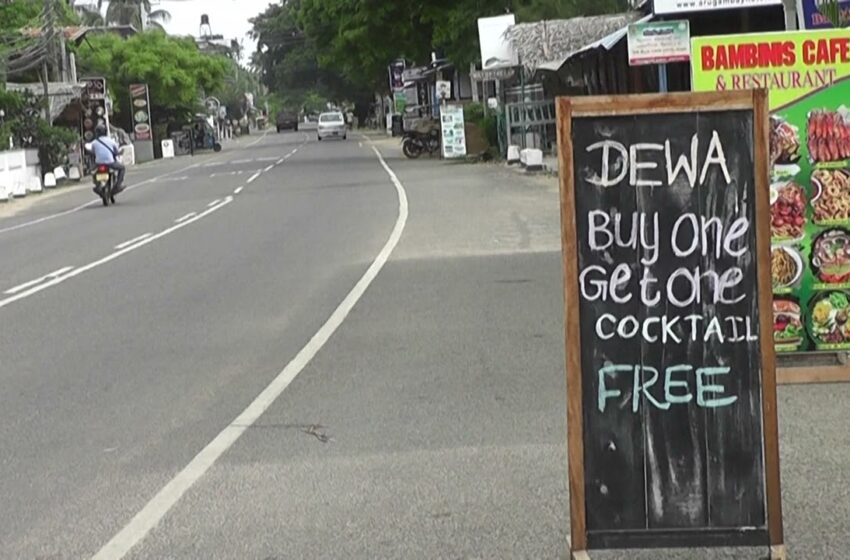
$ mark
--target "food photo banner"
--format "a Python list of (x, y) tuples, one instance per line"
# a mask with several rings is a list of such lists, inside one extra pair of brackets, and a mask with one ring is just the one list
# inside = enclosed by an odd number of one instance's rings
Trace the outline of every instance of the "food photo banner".
[(768, 88), (771, 114), (770, 152), (771, 172), (770, 198), (771, 209), (774, 339), (776, 350), (781, 352), (850, 350), (850, 79), (850, 34), (845, 30), (818, 31), (701, 37), (692, 40), (692, 84), (695, 91), (732, 90), (758, 88)]

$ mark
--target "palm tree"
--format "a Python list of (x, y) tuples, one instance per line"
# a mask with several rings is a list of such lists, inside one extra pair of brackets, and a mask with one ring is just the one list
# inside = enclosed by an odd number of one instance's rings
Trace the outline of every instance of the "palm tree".
[(69, 0), (69, 5), (77, 14), (80, 18), (83, 25), (88, 26), (100, 26), (104, 25), (104, 20), (100, 10), (100, 5), (95, 6), (89, 2), (77, 0)]
[[(171, 18), (170, 13), (166, 10), (161, 9), (153, 10), (150, 0), (110, 0), (107, 7), (105, 19), (107, 23), (111, 24), (126, 25), (131, 25), (139, 29), (147, 26), (161, 28), (164, 23), (168, 23)], [(99, 6), (104, 0), (98, 0)], [(145, 20), (144, 25), (142, 18), (144, 13)]]
[[(154, 10), (150, 0), (98, 0), (94, 5), (93, 1), (77, 0), (70, 0), (71, 6), (75, 8), (86, 25), (131, 25), (140, 30), (144, 27), (154, 27), (162, 29), (162, 24), (170, 22), (171, 16), (167, 10), (161, 9)], [(108, 4), (104, 13), (103, 6), (105, 1)], [(145, 24), (143, 27), (143, 15)]]

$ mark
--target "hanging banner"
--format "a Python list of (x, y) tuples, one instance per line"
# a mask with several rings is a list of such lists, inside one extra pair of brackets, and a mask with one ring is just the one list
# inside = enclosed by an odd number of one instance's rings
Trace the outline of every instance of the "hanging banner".
[(149, 104), (149, 96), (147, 84), (133, 84), (129, 86), (131, 101), (131, 108), (133, 119), (133, 129), (136, 141), (141, 141), (152, 140), (151, 125), (151, 120)]
[(467, 153), (466, 145), (463, 107), (458, 105), (446, 105), (441, 108), (441, 123), (443, 156), (448, 159), (465, 157)]
[(778, 352), (850, 350), (850, 79), (850, 36), (845, 29), (820, 31), (700, 37), (692, 40), (692, 85), (698, 91), (733, 89), (768, 88), (771, 114), (770, 154), (771, 170), (770, 202), (771, 209), (774, 340)]
[[(819, 7), (824, 3), (820, 0), (797, 0), (798, 16), (800, 23), (800, 27), (806, 29), (829, 29), (835, 27), (820, 10)], [(850, 0), (840, 0), (838, 4), (841, 19), (844, 23), (843, 28), (850, 22)]]
[(686, 20), (676, 21), (635, 23), (628, 26), (628, 52), (630, 65), (661, 64), (673, 62), (686, 62), (690, 60), (690, 35), (689, 22)]
[(404, 89), (404, 73), (406, 65), (405, 61), (401, 60), (397, 60), (388, 66), (388, 70), (390, 90), (394, 92)]

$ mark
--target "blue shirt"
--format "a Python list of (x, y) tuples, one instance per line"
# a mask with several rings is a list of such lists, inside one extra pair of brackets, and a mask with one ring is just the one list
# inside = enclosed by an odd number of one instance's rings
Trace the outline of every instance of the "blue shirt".
[(94, 152), (96, 164), (111, 164), (115, 162), (115, 156), (114, 154), (118, 152), (118, 144), (108, 136), (103, 136), (96, 139), (92, 142), (92, 151)]

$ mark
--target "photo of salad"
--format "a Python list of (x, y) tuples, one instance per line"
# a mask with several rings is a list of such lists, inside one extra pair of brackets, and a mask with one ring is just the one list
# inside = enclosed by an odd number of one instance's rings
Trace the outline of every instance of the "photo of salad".
[(774, 245), (771, 251), (771, 274), (774, 293), (788, 289), (800, 280), (803, 270), (803, 261), (799, 252), (793, 248)]
[(847, 293), (842, 291), (826, 292), (812, 299), (810, 317), (810, 332), (816, 345), (845, 345), (850, 346), (850, 300)]
[(796, 163), (801, 158), (799, 132), (797, 127), (790, 124), (780, 117), (775, 115), (770, 118), (771, 126), (769, 144), (770, 144), (770, 160), (772, 165), (786, 165)]
[(812, 193), (813, 221), (818, 224), (825, 224), (850, 221), (850, 171), (839, 169), (818, 169), (813, 172), (811, 177), (812, 187)]
[(835, 284), (850, 282), (850, 232), (842, 229), (830, 229), (817, 236), (812, 247), (811, 264), (816, 276), (822, 283)]
[(773, 302), (774, 330), (774, 343), (778, 351), (792, 351), (798, 349), (803, 340), (803, 326), (801, 320), (801, 312), (799, 304), (795, 301), (791, 299), (775, 298)]
[(773, 239), (777, 240), (798, 239), (802, 237), (805, 220), (805, 213), (806, 201), (803, 188), (794, 181), (773, 183), (770, 188), (771, 214), (771, 234)]
[(811, 111), (808, 115), (808, 147), (810, 158), (813, 163), (842, 161), (850, 158), (850, 111), (842, 105), (837, 111), (819, 110)]

